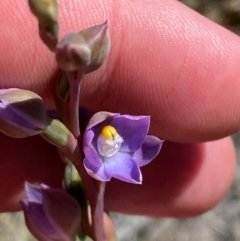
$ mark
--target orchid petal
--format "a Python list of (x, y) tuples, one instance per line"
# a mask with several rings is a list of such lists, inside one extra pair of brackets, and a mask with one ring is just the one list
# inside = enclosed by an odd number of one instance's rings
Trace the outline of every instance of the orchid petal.
[(137, 164), (131, 156), (126, 153), (117, 152), (114, 156), (107, 158), (105, 158), (104, 165), (105, 171), (111, 176), (126, 182), (138, 184), (142, 184), (142, 175), (139, 168)]
[(29, 201), (37, 202), (38, 203), (42, 203), (42, 197), (41, 188), (39, 186), (31, 184), (27, 182), (25, 182), (25, 190)]
[(112, 176), (108, 174), (105, 170), (103, 164), (100, 168), (93, 165), (92, 162), (90, 162), (86, 157), (84, 160), (84, 166), (88, 174), (94, 178), (101, 181), (108, 181), (110, 180)]
[(118, 116), (120, 115), (117, 113), (113, 113), (107, 112), (101, 111), (103, 112), (97, 112), (97, 113), (93, 115), (88, 124), (86, 128), (86, 130), (88, 130), (99, 124), (108, 119), (110, 120), (108, 121), (112, 120), (113, 117)]
[(122, 137), (124, 141), (121, 146), (120, 151), (131, 152), (133, 152), (140, 148), (142, 144), (143, 143), (148, 131), (150, 122), (150, 117), (148, 116), (137, 116), (135, 117), (127, 115), (123, 115), (117, 118), (114, 118), (111, 124), (117, 130), (118, 134)]
[(143, 166), (147, 164), (153, 160), (158, 154), (159, 153), (163, 143), (163, 141), (158, 138), (154, 136), (147, 136), (144, 141), (143, 145), (133, 154), (133, 158), (137, 163), (139, 167)]
[(94, 132), (91, 130), (87, 130), (84, 135), (83, 146), (84, 152), (87, 157), (89, 162), (96, 167), (101, 167), (102, 163), (102, 161), (99, 156), (96, 150), (96, 148), (94, 148), (93, 144)]

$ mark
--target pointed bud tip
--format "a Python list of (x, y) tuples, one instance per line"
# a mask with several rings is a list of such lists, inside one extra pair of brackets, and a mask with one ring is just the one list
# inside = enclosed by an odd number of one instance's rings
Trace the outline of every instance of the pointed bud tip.
[(107, 20), (102, 24), (98, 26), (100, 26), (104, 29), (108, 29), (108, 21)]
[(87, 73), (97, 70), (103, 63), (106, 59), (109, 53), (110, 49), (110, 40), (108, 28), (108, 22), (106, 21), (102, 24), (93, 26), (89, 28), (83, 30), (79, 32), (79, 35), (83, 37), (88, 45), (91, 51), (91, 62), (89, 66), (87, 67), (86, 72)]

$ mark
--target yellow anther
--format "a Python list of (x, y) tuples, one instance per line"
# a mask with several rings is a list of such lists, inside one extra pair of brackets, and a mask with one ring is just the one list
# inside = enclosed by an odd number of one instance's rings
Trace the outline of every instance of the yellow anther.
[(109, 125), (106, 126), (102, 129), (101, 134), (107, 139), (114, 139), (114, 136), (115, 138), (117, 134), (118, 134), (116, 130), (113, 126)]

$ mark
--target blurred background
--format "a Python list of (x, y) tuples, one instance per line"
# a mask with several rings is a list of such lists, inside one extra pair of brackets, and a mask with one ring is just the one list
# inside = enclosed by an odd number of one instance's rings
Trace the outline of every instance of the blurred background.
[[(238, 166), (233, 185), (225, 198), (217, 207), (201, 216), (194, 218), (181, 220), (171, 219), (156, 219), (138, 216), (132, 216), (116, 214), (111, 214), (114, 219), (117, 229), (119, 241), (240, 241), (240, 134), (236, 134), (233, 138), (237, 148), (238, 160)], [(240, 35), (240, 0), (180, 0), (185, 4), (214, 21), (224, 26), (234, 32)], [(0, 214), (0, 241), (37, 241), (31, 235), (26, 228), (22, 213), (10, 213)]]

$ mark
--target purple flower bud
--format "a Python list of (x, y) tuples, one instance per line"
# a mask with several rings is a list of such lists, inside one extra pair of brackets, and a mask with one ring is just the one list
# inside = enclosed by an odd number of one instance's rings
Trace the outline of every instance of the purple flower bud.
[(103, 63), (107, 57), (109, 53), (110, 49), (110, 39), (108, 29), (108, 25), (106, 21), (105, 23), (88, 28), (81, 31), (79, 33), (85, 40), (89, 47), (91, 51), (91, 62), (89, 66), (88, 67), (86, 72), (91, 72), (99, 68)]
[(68, 33), (70, 34), (65, 35), (63, 39), (57, 44), (55, 51), (56, 55), (56, 59), (59, 65), (63, 70), (68, 71), (73, 71), (78, 69), (85, 68), (90, 64), (91, 58), (91, 51), (83, 38), (79, 34), (75, 33)]
[(80, 207), (76, 200), (66, 192), (62, 190), (49, 187), (43, 184), (39, 186), (33, 185), (26, 183), (25, 185), (25, 189), (28, 199), (21, 201), (27, 226), (33, 235), (40, 241), (72, 241), (76, 235), (78, 230), (80, 227), (80, 222), (81, 212)]
[(163, 141), (156, 137), (147, 135), (150, 122), (150, 116), (135, 116), (115, 114), (106, 112), (97, 112), (90, 120), (84, 134), (83, 149), (85, 154), (84, 165), (90, 176), (102, 181), (108, 181), (113, 177), (114, 177), (123, 181), (132, 183), (141, 184), (142, 180), (142, 175), (140, 169), (140, 167), (150, 163), (156, 156), (159, 152), (162, 145)]
[(29, 136), (36, 135), (42, 132), (47, 126), (48, 122), (48, 117), (44, 105), (43, 101), (40, 96), (31, 91), (13, 88), (9, 89), (0, 89), (0, 131), (6, 135), (15, 138), (23, 138)]

